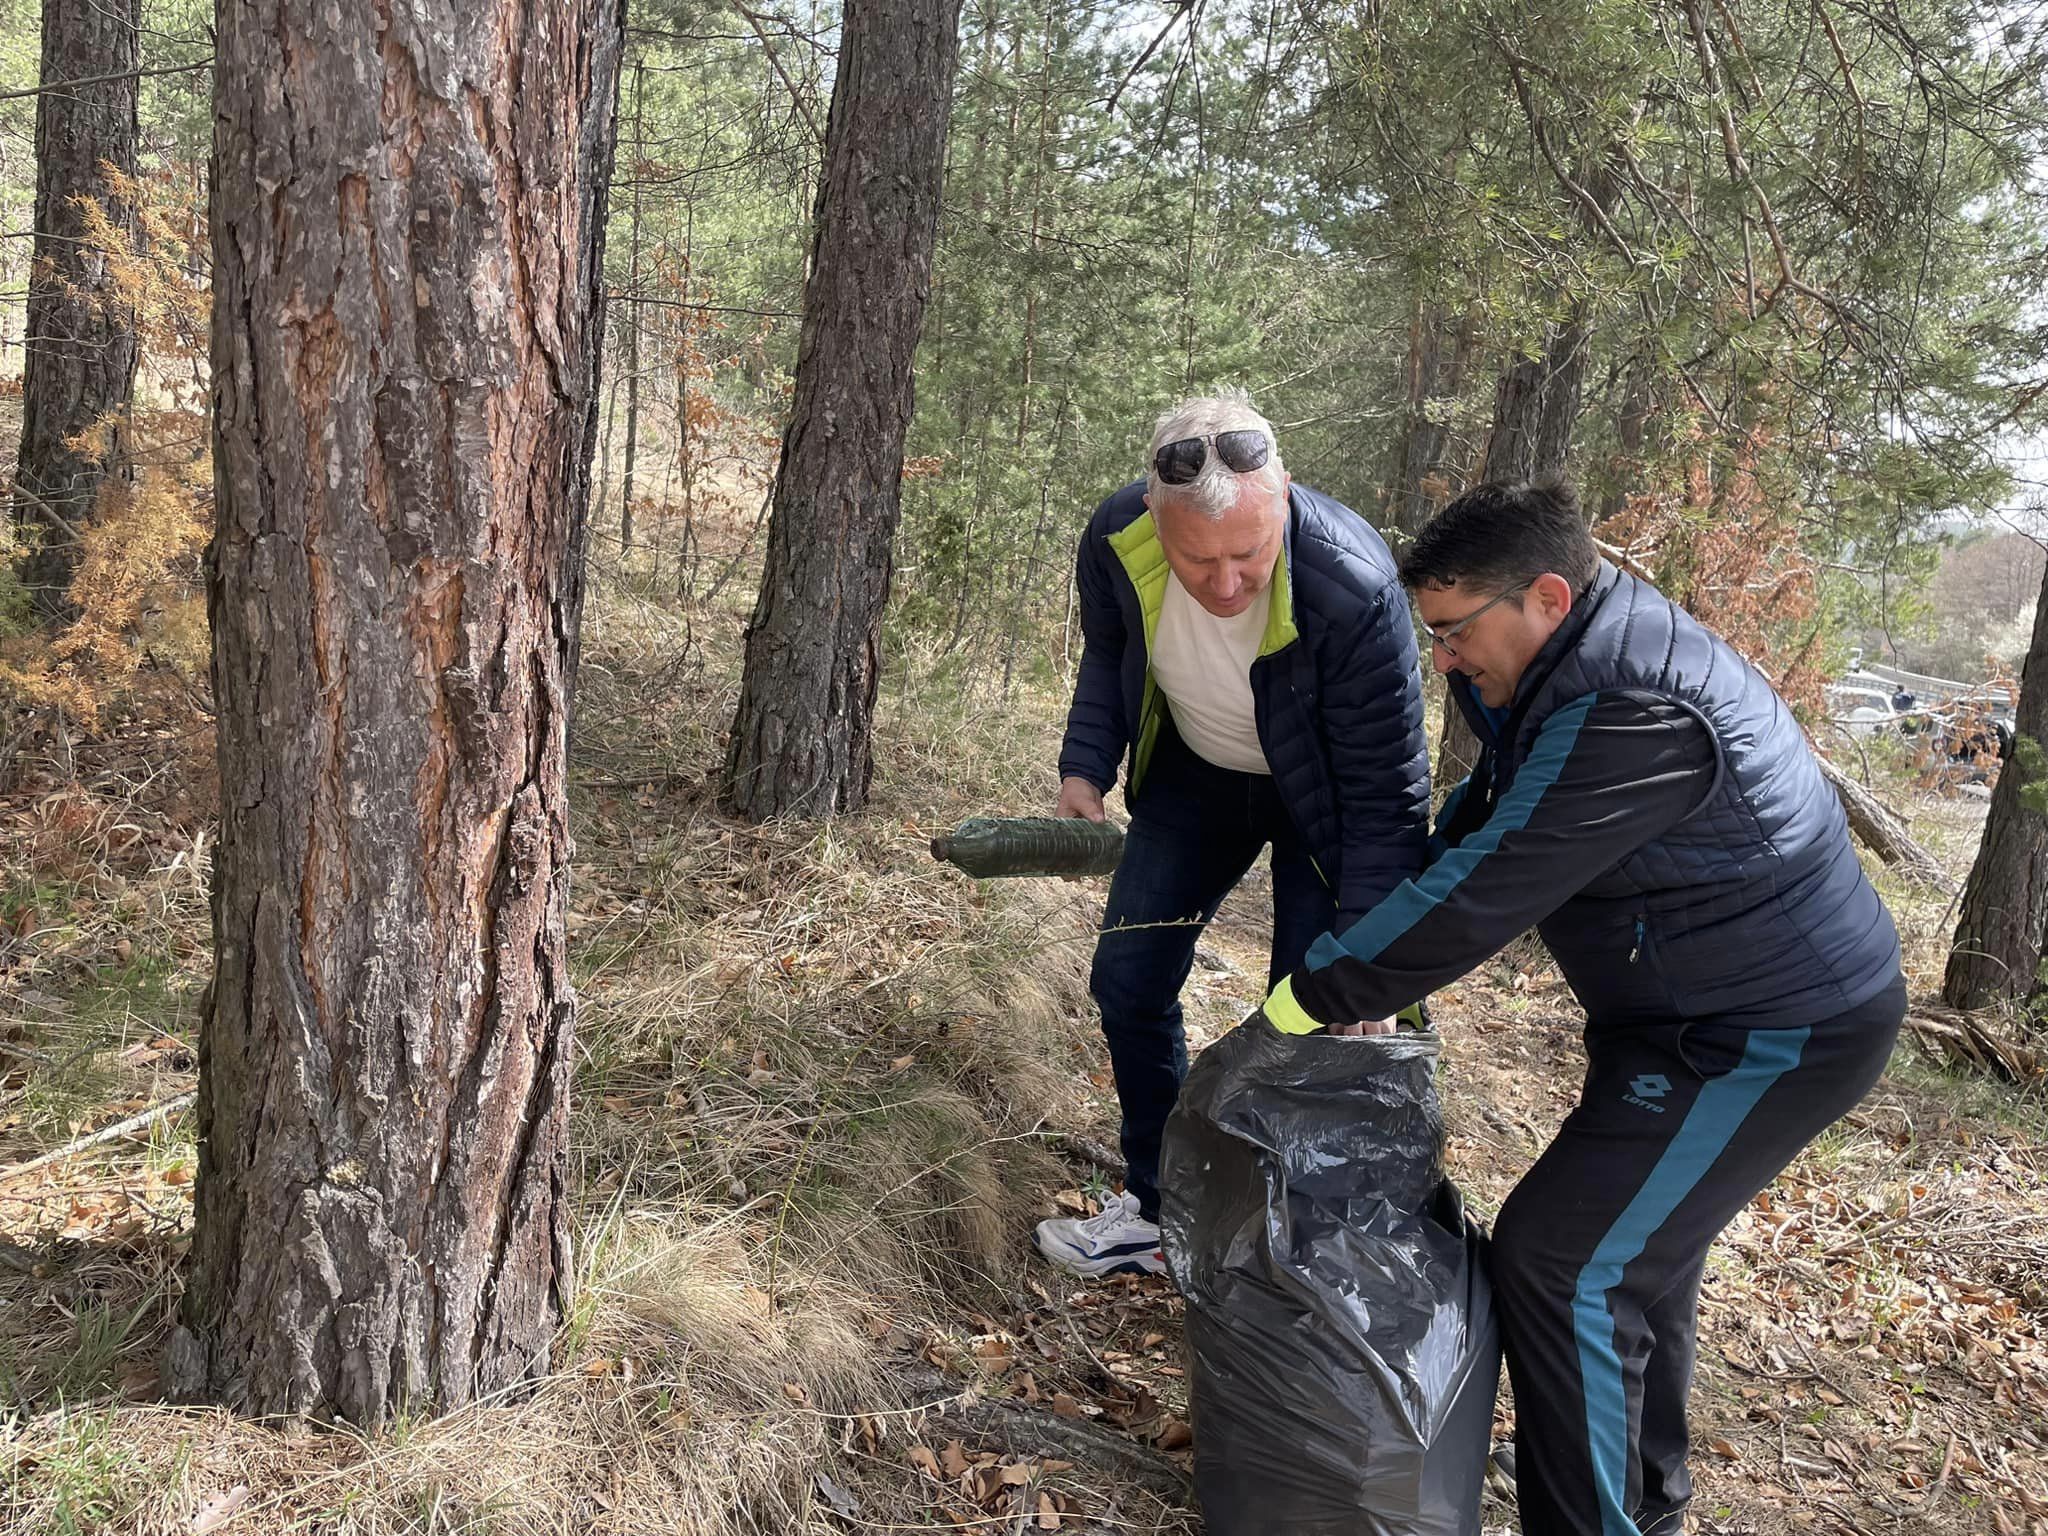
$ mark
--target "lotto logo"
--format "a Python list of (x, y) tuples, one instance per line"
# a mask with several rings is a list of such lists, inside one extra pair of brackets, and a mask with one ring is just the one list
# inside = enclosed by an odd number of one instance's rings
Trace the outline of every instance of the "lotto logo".
[(1624, 1102), (1655, 1113), (1665, 1113), (1664, 1106), (1652, 1101), (1662, 1098), (1670, 1091), (1671, 1085), (1668, 1078), (1660, 1074), (1644, 1074), (1633, 1079), (1629, 1086), (1631, 1091), (1623, 1095)]

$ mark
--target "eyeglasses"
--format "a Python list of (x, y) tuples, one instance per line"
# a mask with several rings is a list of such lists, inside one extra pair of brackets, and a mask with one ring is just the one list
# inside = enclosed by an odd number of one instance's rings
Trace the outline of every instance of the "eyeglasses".
[(1269, 443), (1265, 434), (1257, 430), (1234, 430), (1182, 439), (1162, 445), (1154, 454), (1153, 469), (1163, 484), (1178, 485), (1193, 481), (1205, 465), (1209, 446), (1213, 443), (1217, 455), (1232, 472), (1247, 473), (1263, 467), (1269, 459)]
[(1456, 638), (1493, 607), (1533, 585), (1533, 578), (1509, 587), (1455, 623), (1440, 631), (1421, 621), (1421, 627), (1435, 645), (1443, 649), (1447, 655), (1455, 659), (1459, 654), (1455, 642)]

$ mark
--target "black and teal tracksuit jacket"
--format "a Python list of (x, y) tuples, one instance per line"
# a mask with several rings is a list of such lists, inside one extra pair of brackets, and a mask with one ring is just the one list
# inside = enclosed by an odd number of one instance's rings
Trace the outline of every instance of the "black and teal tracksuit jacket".
[(1278, 1029), (1305, 1033), (1329, 1022), (1387, 1017), (1462, 974), (1534, 926), (1587, 1013), (1589, 1029), (1674, 1018), (1790, 1028), (1848, 1012), (1885, 989), (1900, 973), (1895, 925), (1856, 860), (1843, 811), (1789, 710), (1754, 667), (1654, 588), (1603, 562), (1590, 587), (1526, 672), (1508, 709), (1489, 712), (1455, 674), (1450, 690), (1483, 744), (1477, 769), (1444, 806), (1430, 866), (1352, 924), (1317, 941), (1303, 966), (1277, 988), (1263, 1010)]
[[(1418, 658), (1410, 610), (1390, 553), (1375, 529), (1344, 505), (1297, 483), (1291, 487), (1283, 554), (1274, 575), (1267, 626), (1250, 674), (1259, 739), (1280, 799), (1335, 901), (1341, 925), (1360, 918), (1424, 864), (1430, 791)], [(1058, 765), (1062, 777), (1081, 777), (1106, 793), (1127, 761), (1126, 795), (1135, 794), (1144, 777), (1166, 708), (1149, 663), (1169, 571), (1139, 480), (1108, 497), (1094, 512), (1079, 544), (1076, 579), (1085, 645)]]

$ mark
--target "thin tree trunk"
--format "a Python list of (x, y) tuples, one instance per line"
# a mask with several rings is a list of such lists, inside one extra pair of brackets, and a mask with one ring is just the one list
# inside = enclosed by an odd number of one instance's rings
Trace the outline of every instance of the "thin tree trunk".
[(849, 0), (844, 17), (791, 417), (778, 468), (765, 574), (747, 634), (745, 667), (721, 794), (726, 807), (755, 820), (778, 814), (828, 814), (864, 804), (872, 775), (872, 715), (880, 674), (880, 630), (891, 578), (891, 542), (899, 519), (903, 449), (913, 405), (912, 362), (928, 294), (961, 0)]
[(1579, 413), (1585, 368), (1590, 349), (1583, 322), (1576, 318), (1552, 328), (1540, 356), (1518, 360), (1503, 371), (1496, 389), (1494, 418), (1486, 453), (1484, 477), (1489, 482), (1514, 482), (1554, 477), (1564, 473), (1572, 433)]
[[(1054, 477), (1051, 462), (1040, 478), (1041, 502), (1029, 550), (1014, 588), (1008, 632), (1005, 644), (1001, 688), (1003, 701), (1007, 702), (1010, 696), (1015, 662), (1026, 612), (1035, 589), (1041, 551), (1052, 520), (1050, 497)], [(1048, 460), (1056, 462), (1072, 397), (1071, 388), (1063, 396), (1054, 422)]]
[(1404, 379), (1407, 397), (1406, 417), (1393, 454), (1393, 471), (1382, 505), (1382, 528), (1413, 538), (1443, 502), (1445, 489), (1446, 454), (1451, 434), (1448, 416), (1461, 392), (1477, 329), (1469, 315), (1454, 319), (1440, 306), (1418, 295), (1411, 323), (1410, 345)]
[[(1045, 13), (1041, 35), (1040, 88), (1037, 134), (1031, 181), (1031, 205), (1025, 276), (1026, 295), (1015, 451), (1021, 455), (1028, 437), (1036, 356), (1039, 285), (1037, 266), (1043, 218), (1043, 186), (1050, 136), (1051, 56), (1054, 15), (1050, 9)], [(1006, 661), (1006, 693), (1008, 666)]]
[(631, 552), (635, 535), (634, 512), (635, 475), (639, 426), (641, 312), (639, 271), (642, 221), (644, 141), (642, 133), (645, 63), (635, 61), (633, 126), (634, 138), (633, 191), (630, 227), (626, 362), (627, 389), (626, 432), (622, 470), (621, 555)]
[[(69, 613), (68, 588), (79, 558), (79, 536), (91, 521), (102, 482), (121, 471), (125, 448), (123, 422), (132, 394), (138, 354), (133, 313), (118, 294), (105, 252), (88, 238), (85, 212), (74, 199), (90, 196), (131, 241), (137, 232), (133, 209), (105, 182), (103, 162), (130, 180), (137, 174), (138, 80), (130, 73), (139, 67), (139, 0), (44, 0), (35, 133), (36, 187), (33, 246), (24, 331), (23, 420), (15, 482), (14, 519), (38, 540), (17, 570), (40, 616), (59, 619)], [(102, 421), (110, 425), (98, 442), (85, 442)], [(73, 79), (92, 83), (56, 88)]]
[(221, 9), (216, 80), (213, 353), (217, 519), (209, 593), (224, 809), (212, 893), (217, 966), (201, 1027), (196, 1227), (181, 1321), (164, 1362), (172, 1390), (256, 1413), (333, 1417), (372, 1427), (402, 1409), (448, 1409), (544, 1375), (572, 1279), (566, 1145), (573, 1006), (564, 932), (569, 850), (565, 764), (597, 410), (604, 199), (610, 176), (623, 21), (618, 0), (425, 1), (405, 8), (250, 0)]
[[(681, 486), (683, 516), (681, 537), (677, 549), (677, 590), (679, 598), (685, 598), (694, 584), (698, 555), (698, 542), (695, 526), (695, 493), (699, 471), (699, 433), (692, 428), (690, 383), (699, 321), (696, 312), (686, 307), (674, 312), (676, 323), (676, 465)], [(687, 307), (692, 288), (694, 265), (694, 201), (686, 197), (684, 238), (681, 265), (681, 290)], [(704, 417), (707, 431), (713, 418), (707, 412)], [(656, 548), (657, 571), (661, 550)]]
[(2001, 768), (1977, 855), (1965, 887), (1956, 934), (1947, 965), (1942, 996), (1951, 1007), (1972, 1008), (2021, 1003), (2041, 989), (2048, 932), (2048, 570), (2044, 574), (2016, 710), (2014, 749)]
[[(1588, 345), (1584, 328), (1576, 320), (1552, 329), (1541, 357), (1517, 360), (1503, 371), (1496, 386), (1495, 411), (1481, 479), (1487, 482), (1518, 482), (1558, 476), (1564, 472), (1572, 431), (1579, 410)], [(1436, 773), (1440, 782), (1454, 784), (1468, 775), (1478, 759), (1479, 743), (1463, 715), (1447, 697)]]
[(1643, 447), (1657, 408), (1655, 368), (1650, 357), (1644, 352), (1629, 360), (1624, 378), (1622, 397), (1616, 420), (1616, 455), (1608, 470), (1607, 483), (1600, 499), (1597, 520), (1604, 520), (1621, 512), (1633, 490), (1643, 483)]

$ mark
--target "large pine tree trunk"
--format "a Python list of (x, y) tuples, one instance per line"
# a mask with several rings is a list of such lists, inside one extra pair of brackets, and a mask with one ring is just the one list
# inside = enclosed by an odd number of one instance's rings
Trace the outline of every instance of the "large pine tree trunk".
[(756, 820), (777, 814), (828, 814), (862, 805), (871, 779), (872, 712), (879, 680), (881, 624), (892, 572), (891, 544), (899, 518), (902, 454), (913, 402), (912, 362), (928, 295), (961, 0), (848, 0), (844, 13), (790, 421), (777, 473), (766, 570), (747, 635), (744, 675), (725, 770), (723, 800), (730, 809)]
[[(86, 215), (73, 199), (95, 198), (116, 226), (133, 238), (134, 212), (105, 182), (102, 162), (129, 179), (136, 175), (138, 127), (137, 87), (139, 0), (44, 0), (35, 135), (37, 172), (33, 253), (26, 312), (22, 431), (16, 474), (14, 520), (35, 532), (37, 543), (17, 573), (43, 617), (59, 617), (67, 610), (67, 590), (79, 556), (78, 537), (91, 519), (101, 482), (121, 464), (123, 444), (119, 421), (130, 401), (138, 356), (132, 311), (117, 295), (103, 250), (87, 237)], [(97, 445), (73, 441), (107, 418), (115, 418), (113, 431)]]
[(2048, 573), (2044, 576), (2016, 711), (2014, 750), (2001, 769), (1977, 856), (1964, 890), (1959, 921), (1944, 980), (1942, 999), (1952, 1007), (1969, 1008), (2023, 1002), (2038, 989), (2048, 922), (2048, 789)]
[(563, 938), (567, 879), (565, 756), (596, 418), (602, 242), (622, 33), (620, 0), (426, 0), (408, 7), (249, 0), (220, 11), (213, 196), (216, 530), (209, 590), (223, 808), (213, 899), (217, 969), (202, 1027), (196, 1227), (183, 1314), (166, 1363), (170, 1386), (248, 1411), (381, 1421), (402, 1407), (448, 1408), (544, 1373), (571, 1277), (565, 1148), (573, 1002)]

